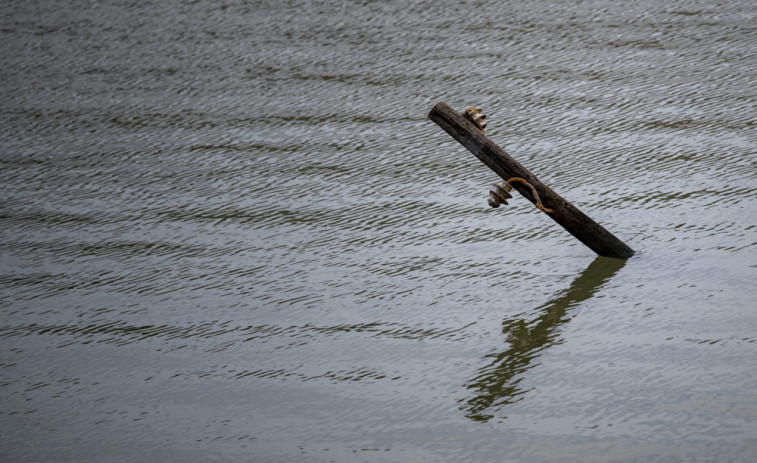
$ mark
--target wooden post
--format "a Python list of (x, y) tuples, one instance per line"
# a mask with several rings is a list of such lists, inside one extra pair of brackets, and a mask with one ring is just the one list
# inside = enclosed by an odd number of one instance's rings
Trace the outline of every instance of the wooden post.
[[(626, 259), (635, 254), (632, 249), (586, 215), (543, 183), (534, 175), (483, 134), (479, 128), (445, 103), (440, 101), (430, 112), (428, 117), (464, 146), (504, 180), (519, 177), (524, 179), (533, 186), (538, 193), (543, 205), (554, 211), (546, 214), (570, 233), (600, 256)], [(537, 203), (528, 186), (513, 182), (512, 186), (533, 203)]]

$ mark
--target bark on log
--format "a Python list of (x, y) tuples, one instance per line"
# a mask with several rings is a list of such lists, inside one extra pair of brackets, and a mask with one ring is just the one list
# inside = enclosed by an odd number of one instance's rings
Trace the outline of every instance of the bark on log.
[[(504, 180), (519, 176), (526, 180), (536, 189), (544, 206), (554, 210), (549, 216), (585, 245), (601, 256), (626, 259), (635, 254), (632, 249), (608, 231), (540, 181), (539, 179), (483, 134), (481, 130), (444, 102), (440, 102), (430, 112), (428, 117), (464, 146)], [(513, 183), (512, 187), (536, 205), (536, 201), (528, 187), (519, 183)]]

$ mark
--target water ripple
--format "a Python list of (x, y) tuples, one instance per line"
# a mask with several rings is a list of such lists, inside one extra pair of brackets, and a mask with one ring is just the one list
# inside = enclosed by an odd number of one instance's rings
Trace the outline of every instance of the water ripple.
[[(93, 459), (125, 455), (144, 459), (211, 458), (301, 461), (499, 461), (503, 452), (520, 460), (593, 459), (682, 460), (692, 455), (747, 462), (753, 454), (755, 408), (753, 363), (757, 186), (755, 8), (748, 2), (710, 4), (692, 0), (615, 5), (604, 2), (346, 2), (71, 2), (63, 6), (42, 2), (4, 2), (0, 8), (0, 97), (0, 272), (2, 424), (10, 460)], [(497, 210), (486, 206), (487, 189), (499, 178), (425, 117), (441, 99), (458, 109), (474, 103), (487, 113), (487, 135), (543, 181), (639, 252), (622, 269), (585, 279), (593, 253), (519, 196)]]

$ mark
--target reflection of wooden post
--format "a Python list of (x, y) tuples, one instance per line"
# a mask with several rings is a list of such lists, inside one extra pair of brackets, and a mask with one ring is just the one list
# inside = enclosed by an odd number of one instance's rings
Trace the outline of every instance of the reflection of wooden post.
[(465, 402), (462, 408), (468, 418), (478, 421), (487, 421), (493, 417), (494, 407), (501, 407), (517, 402), (525, 391), (519, 387), (519, 378), (536, 364), (536, 360), (543, 351), (559, 342), (559, 327), (569, 320), (568, 309), (586, 300), (591, 299), (598, 290), (626, 264), (625, 260), (609, 259), (597, 257), (572, 283), (568, 289), (536, 310), (533, 318), (506, 318), (502, 324), (502, 333), (506, 335), (509, 345), (506, 350), (488, 354), (484, 357), (488, 363), (480, 369), (478, 375), (466, 385), (467, 389), (473, 390), (473, 396)]
[[(519, 177), (524, 179), (535, 188), (545, 208), (554, 210), (547, 214), (570, 233), (600, 256), (618, 258), (628, 258), (635, 254), (633, 250), (604, 228), (541, 182), (529, 171), (483, 134), (480, 129), (444, 102), (439, 102), (427, 116), (470, 151), (504, 180)], [(537, 202), (530, 189), (525, 185), (515, 182), (512, 186), (533, 203)]]

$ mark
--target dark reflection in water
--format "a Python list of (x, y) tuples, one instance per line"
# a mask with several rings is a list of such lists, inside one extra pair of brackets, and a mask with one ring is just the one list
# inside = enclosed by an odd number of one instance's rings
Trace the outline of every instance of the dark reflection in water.
[(559, 342), (558, 328), (570, 319), (567, 312), (571, 308), (593, 296), (599, 288), (625, 265), (626, 260), (597, 257), (572, 283), (566, 291), (535, 310), (533, 319), (516, 317), (503, 319), (502, 333), (507, 336), (508, 348), (501, 352), (490, 354), (485, 357), (489, 362), (466, 387), (473, 392), (473, 396), (465, 401), (461, 408), (471, 420), (486, 422), (494, 417), (493, 412), (497, 409), (518, 401), (526, 391), (519, 386), (523, 373), (533, 367), (532, 361), (545, 349)]

